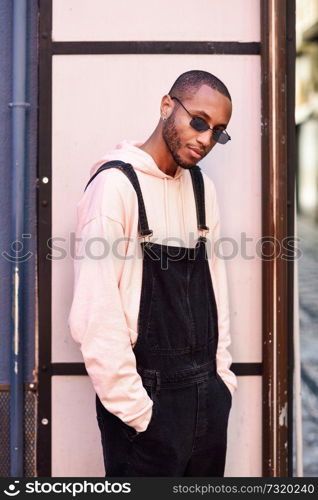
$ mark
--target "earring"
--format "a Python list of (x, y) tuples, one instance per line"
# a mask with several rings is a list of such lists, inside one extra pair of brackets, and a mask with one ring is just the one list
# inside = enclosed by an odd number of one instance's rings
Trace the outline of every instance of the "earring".
[(166, 119), (166, 117), (161, 116), (162, 120), (165, 121)]

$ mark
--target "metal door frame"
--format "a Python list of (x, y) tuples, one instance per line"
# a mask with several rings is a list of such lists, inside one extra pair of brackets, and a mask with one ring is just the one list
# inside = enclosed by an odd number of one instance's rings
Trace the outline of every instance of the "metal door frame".
[[(52, 224), (52, 58), (58, 54), (163, 54), (261, 55), (262, 73), (261, 79), (262, 93), (262, 235), (282, 238), (293, 234), (294, 200), (293, 190), (294, 182), (294, 157), (292, 153), (295, 143), (293, 128), (295, 33), (295, 0), (284, 0), (261, 0), (261, 42), (213, 42), (161, 41), (53, 42), (51, 37), (52, 29), (52, 0), (39, 0), (39, 70), (38, 183), (37, 209), (38, 223), (38, 318), (39, 327), (38, 352), (38, 406), (37, 471), (39, 477), (51, 477), (51, 389), (51, 376), (66, 375), (87, 375), (84, 363), (51, 363), (51, 298), (52, 276), (51, 261), (47, 257)], [(292, 336), (293, 306), (292, 296), (293, 263), (284, 264), (276, 261), (263, 262), (262, 271), (263, 335), (263, 363), (233, 363), (231, 368), (237, 376), (263, 375), (263, 476), (292, 475)], [(273, 142), (273, 120), (279, 121), (280, 129), (286, 139), (285, 144)], [(277, 325), (277, 345), (280, 350), (279, 363), (275, 363), (274, 342), (270, 343), (274, 326)], [(288, 416), (283, 426), (277, 425), (282, 410), (288, 400)], [(271, 405), (268, 404), (268, 392), (275, 382), (277, 390), (277, 405), (271, 391)], [(275, 89), (281, 97), (278, 109), (273, 105), (274, 101), (270, 89)], [(284, 99), (281, 92), (282, 67), (286, 68)], [(273, 66), (270, 49), (275, 46), (277, 50), (277, 57)], [(274, 200), (272, 189), (273, 185), (283, 197)], [(278, 265), (280, 274), (273, 287), (273, 274)], [(271, 74), (273, 67), (280, 80), (275, 82)], [(281, 179), (288, 180), (287, 190), (281, 186)], [(287, 109), (288, 125), (283, 116)], [(278, 385), (276, 374), (283, 377)], [(278, 312), (277, 307), (277, 293), (280, 298)], [(284, 222), (280, 224), (280, 216), (284, 216)], [(276, 22), (281, 30), (275, 30)], [(275, 146), (276, 157), (272, 155)], [(286, 276), (288, 287), (284, 285)], [(280, 230), (274, 231), (278, 224)]]

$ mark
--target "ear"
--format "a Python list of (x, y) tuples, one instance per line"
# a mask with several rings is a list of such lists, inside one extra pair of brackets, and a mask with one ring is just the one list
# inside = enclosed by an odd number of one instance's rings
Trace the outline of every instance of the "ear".
[(166, 119), (170, 116), (173, 111), (174, 105), (174, 103), (170, 96), (167, 94), (162, 97), (160, 109), (160, 115), (162, 119)]

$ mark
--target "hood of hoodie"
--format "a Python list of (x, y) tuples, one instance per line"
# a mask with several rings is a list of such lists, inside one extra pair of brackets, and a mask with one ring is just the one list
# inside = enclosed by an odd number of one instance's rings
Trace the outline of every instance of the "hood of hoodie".
[[(174, 176), (169, 175), (160, 170), (152, 156), (139, 148), (143, 143), (142, 141), (130, 140), (123, 140), (112, 150), (106, 153), (90, 168), (90, 175), (92, 176), (102, 164), (109, 161), (118, 160), (129, 163), (134, 167), (134, 169), (162, 179), (164, 183), (164, 202), (165, 214), (166, 237), (168, 237), (170, 233), (169, 214), (169, 199), (167, 182), (175, 181), (182, 178), (186, 171), (181, 167), (179, 165)], [(183, 221), (183, 227), (185, 231), (185, 201), (183, 191), (182, 183), (181, 181), (180, 186), (182, 202), (182, 212), (181, 216)]]
[(90, 172), (91, 177), (101, 165), (107, 161), (120, 160), (131, 164), (135, 169), (160, 178), (166, 178), (177, 179), (184, 174), (184, 170), (182, 167), (178, 166), (175, 176), (171, 176), (161, 171), (152, 157), (152, 156), (139, 148), (143, 143), (142, 141), (130, 140), (124, 140), (117, 144), (114, 149), (107, 152), (91, 167)]

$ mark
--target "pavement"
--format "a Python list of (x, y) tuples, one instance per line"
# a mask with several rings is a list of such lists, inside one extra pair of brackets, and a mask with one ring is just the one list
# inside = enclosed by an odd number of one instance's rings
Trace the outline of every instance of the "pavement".
[(299, 294), (300, 343), (301, 371), (302, 420), (303, 434), (303, 477), (318, 477), (318, 226), (302, 216), (297, 216), (299, 240), (298, 245), (303, 255), (298, 260)]

